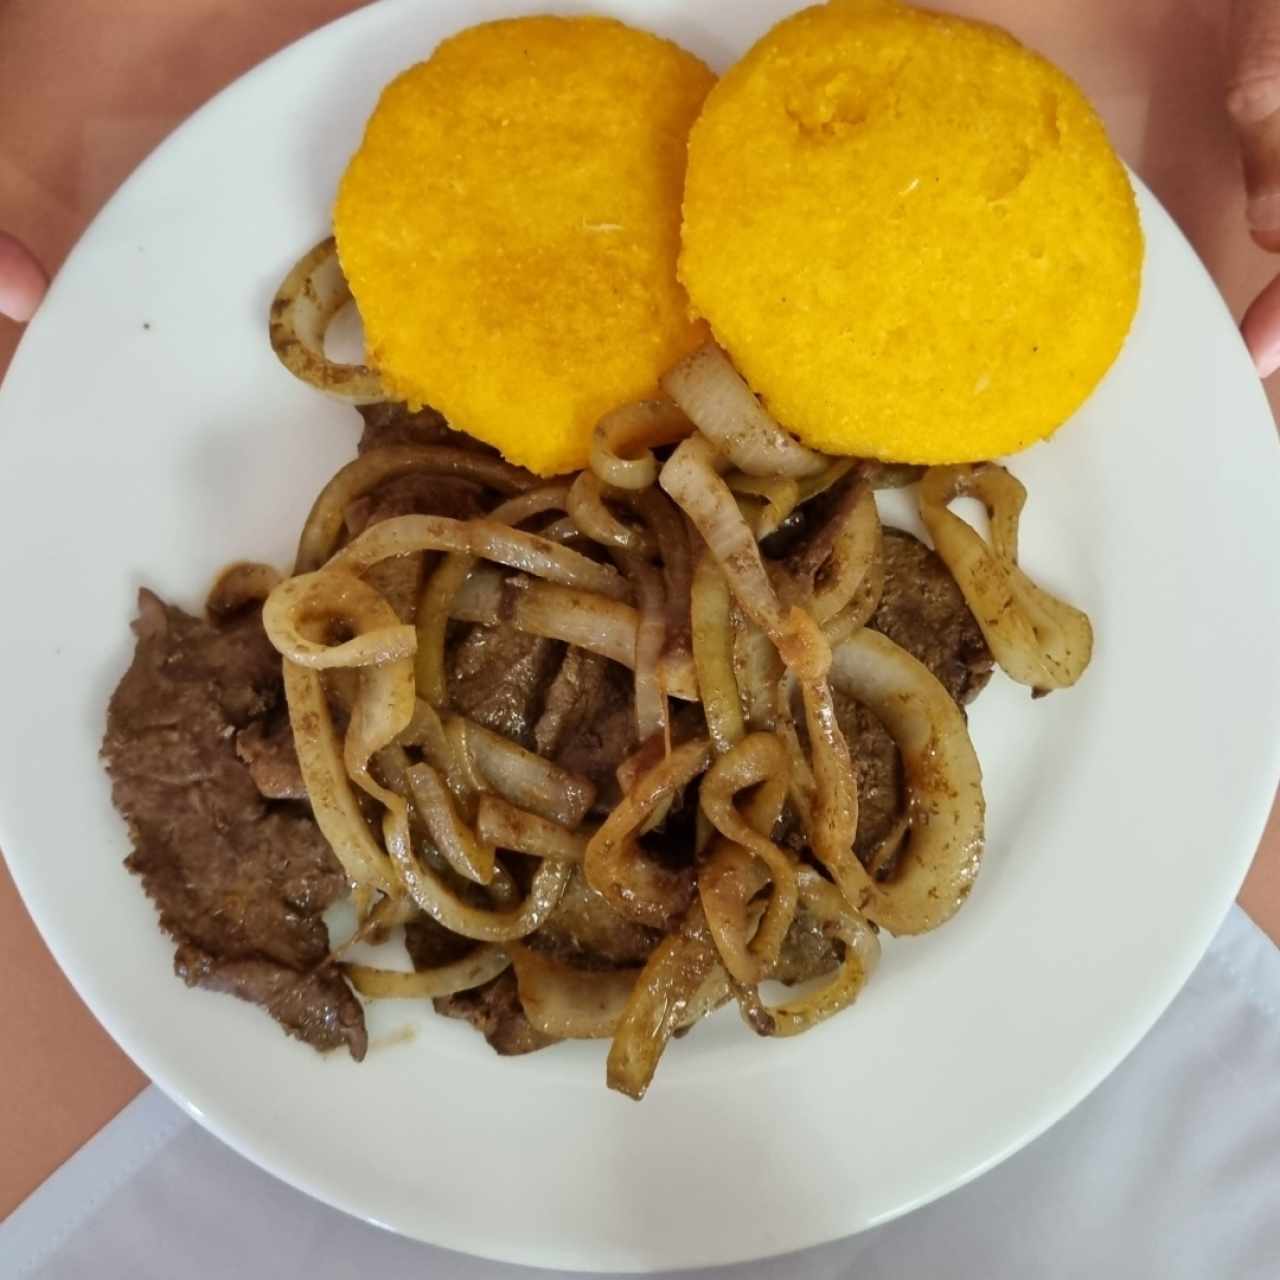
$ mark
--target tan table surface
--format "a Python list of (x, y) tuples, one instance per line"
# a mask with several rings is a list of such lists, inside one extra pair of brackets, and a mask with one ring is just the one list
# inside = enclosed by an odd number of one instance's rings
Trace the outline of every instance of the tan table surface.
[[(183, 118), (237, 75), (305, 32), (361, 4), (357, 0), (0, 0), (0, 225), (28, 242), (55, 269), (88, 221), (138, 162)], [(1244, 232), (1238, 164), (1221, 100), (1226, 71), (1225, 0), (936, 0), (934, 5), (999, 21), (1065, 66), (1097, 100), (1120, 149), (1179, 221), (1220, 284), (1236, 315), (1279, 263), (1252, 247)], [(79, 1002), (42, 943), (0, 863), (0, 1023), (6, 1033), (0, 1056), (0, 1216), (5, 1215), (147, 1083)], [(1273, 938), (1280, 940), (1280, 810), (1274, 816), (1240, 901)], [(20, 333), (0, 318), (0, 375)], [(427, 51), (405, 50), (406, 63)]]

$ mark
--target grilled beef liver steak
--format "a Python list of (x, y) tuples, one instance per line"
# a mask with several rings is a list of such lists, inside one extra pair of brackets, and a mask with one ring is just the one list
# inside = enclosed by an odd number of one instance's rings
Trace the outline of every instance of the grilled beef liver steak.
[(881, 601), (869, 624), (928, 666), (960, 706), (972, 701), (990, 680), (994, 662), (980, 630), (959, 589), (940, 556), (908, 532), (886, 527), (882, 532), (885, 579)]
[(305, 806), (267, 802), (237, 751), (237, 737), (276, 712), (282, 697), (279, 659), (266, 638), (255, 610), (217, 627), (186, 614), (145, 591), (140, 594), (135, 659), (111, 699), (102, 754), (112, 781), (114, 803), (129, 825), (135, 848), (126, 865), (141, 878), (159, 912), (161, 925), (178, 943), (174, 969), (188, 984), (231, 993), (264, 1007), (289, 1033), (322, 1050), (345, 1045), (354, 1058), (363, 1058), (367, 1043), (362, 1007), (338, 972), (327, 964), (329, 939), (321, 914), (347, 891), (342, 870)]

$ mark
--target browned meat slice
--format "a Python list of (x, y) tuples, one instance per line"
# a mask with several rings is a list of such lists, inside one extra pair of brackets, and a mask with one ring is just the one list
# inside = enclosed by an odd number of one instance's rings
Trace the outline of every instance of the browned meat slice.
[(301, 974), (263, 958), (217, 960), (193, 945), (180, 944), (175, 955), (175, 972), (189, 985), (226, 993), (263, 1006), (287, 1031), (317, 1048), (326, 1049), (346, 1044), (357, 1059), (363, 1058), (366, 1036), (362, 1007), (336, 969), (326, 966)]
[(588, 885), (580, 869), (575, 869), (559, 905), (539, 931), (526, 940), (529, 946), (585, 968), (627, 967), (643, 964), (662, 936), (659, 932), (620, 917), (608, 904), (605, 898)]
[(882, 599), (869, 625), (888, 637), (928, 667), (961, 705), (973, 700), (989, 681), (994, 662), (981, 632), (956, 583), (940, 557), (912, 535), (900, 530), (885, 528), (883, 542), (885, 581)]
[(589, 778), (597, 787), (596, 809), (610, 809), (620, 796), (615, 772), (619, 764), (636, 750), (638, 745), (635, 722), (634, 683), (630, 671), (606, 660), (603, 667), (590, 666), (577, 687), (577, 704), (559, 726), (551, 756), (561, 767)]
[(834, 945), (824, 934), (820, 923), (812, 916), (802, 910), (796, 916), (786, 935), (780, 955), (772, 974), (777, 980), (790, 984), (803, 982), (830, 972), (839, 962)]
[(442, 415), (428, 407), (416, 412), (410, 411), (405, 404), (396, 401), (359, 406), (359, 412), (364, 421), (364, 429), (357, 449), (362, 454), (371, 448), (407, 444), (447, 444), (464, 447), (470, 441), (470, 437), (450, 429)]
[(125, 864), (139, 876), (159, 911), (161, 925), (179, 944), (175, 967), (187, 983), (232, 992), (267, 1009), (290, 1032), (322, 1050), (345, 1044), (356, 1059), (363, 1056), (367, 1043), (361, 1007), (342, 979), (326, 966), (330, 942), (321, 914), (347, 891), (343, 873), (309, 813), (299, 805), (268, 805), (236, 751), (235, 735), (281, 702), (280, 663), (264, 635), (257, 612), (242, 614), (220, 629), (183, 613), (144, 591), (140, 596), (135, 659), (111, 699), (102, 753), (113, 785), (113, 801), (129, 825), (135, 849)]
[[(484, 492), (480, 485), (456, 477), (416, 474), (392, 478), (372, 492), (353, 501), (346, 509), (345, 520), (349, 536), (354, 537), (373, 525), (392, 518), (411, 514), (438, 515), (467, 519), (483, 514), (485, 509)], [(416, 553), (387, 559), (371, 567), (365, 577), (390, 603), (403, 622), (414, 621), (425, 572), (429, 574), (440, 557)]]
[(369, 494), (353, 501), (346, 509), (345, 518), (348, 534), (354, 537), (370, 526), (386, 519), (409, 514), (442, 515), (464, 520), (484, 513), (484, 488), (475, 482), (457, 477), (410, 473), (387, 481)]
[(437, 968), (454, 962), (462, 958), (475, 947), (475, 943), (452, 932), (426, 915), (420, 915), (405, 925), (405, 946), (416, 970)]
[(483, 986), (432, 1001), (436, 1012), (444, 1016), (463, 1019), (480, 1031), (493, 1049), (501, 1055), (508, 1056), (529, 1053), (556, 1043), (555, 1039), (536, 1030), (529, 1022), (519, 1001), (516, 982), (512, 970), (508, 970)]
[(559, 669), (548, 687), (543, 710), (535, 727), (535, 748), (540, 754), (550, 757), (573, 736), (596, 698), (600, 687), (607, 677), (608, 659), (571, 645), (566, 650)]
[(522, 632), (507, 624), (494, 627), (474, 626), (460, 641), (450, 646), (447, 657), (448, 694), (451, 708), (530, 749), (534, 748), (534, 729), (542, 707), (544, 694), (559, 661), (560, 643)]
[(859, 811), (854, 847), (860, 858), (867, 859), (894, 829), (905, 804), (901, 759), (894, 740), (872, 712), (852, 700), (835, 694), (837, 717), (849, 743), (857, 774)]
[(269, 721), (255, 720), (235, 735), (236, 755), (246, 766), (260, 794), (267, 800), (306, 800), (307, 796), (287, 715), (282, 712)]

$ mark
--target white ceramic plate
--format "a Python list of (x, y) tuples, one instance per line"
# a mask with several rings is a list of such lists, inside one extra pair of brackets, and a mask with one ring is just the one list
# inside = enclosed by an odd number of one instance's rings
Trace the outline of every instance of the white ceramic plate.
[[(795, 1042), (760, 1042), (728, 1010), (669, 1051), (648, 1099), (638, 1106), (604, 1090), (604, 1045), (566, 1045), (525, 1059), (499, 1060), (469, 1028), (397, 1005), (370, 1012), (374, 1041), (409, 1025), (413, 1036), (371, 1051), (363, 1066), (291, 1042), (256, 1008), (182, 987), (142, 889), (120, 866), (128, 846), (96, 759), (107, 696), (128, 661), (134, 593), (141, 582), (192, 608), (221, 564), (244, 555), (285, 562), (312, 495), (355, 448), (356, 416), (298, 385), (277, 364), (266, 343), (266, 304), (289, 263), (324, 232), (335, 183), (382, 83), (457, 27), (525, 6), (444, 0), (375, 5), (298, 43), (220, 95), (146, 162), (84, 235), (26, 336), (0, 395), (0, 578), (8, 604), (0, 644), (0, 844), (43, 935), (87, 1003), (142, 1068), (211, 1130), (267, 1169), (336, 1206), (415, 1237), (477, 1254), (544, 1266), (625, 1270), (723, 1263), (795, 1249), (867, 1228), (939, 1195), (1007, 1156), (1074, 1106), (1128, 1052), (1186, 979), (1232, 899), (1256, 845), (1277, 773), (1280, 493), (1273, 421), (1227, 313), (1194, 255), (1152, 197), (1140, 195), (1149, 249), (1142, 307), (1129, 344), (1103, 386), (1060, 438), (1015, 460), (1032, 496), (1024, 523), (1026, 564), (1093, 615), (1098, 637), (1096, 660), (1079, 688), (1036, 703), (998, 675), (971, 717), (987, 780), (990, 840), (982, 877), (965, 911), (937, 935), (888, 945), (881, 970), (854, 1010)], [(672, 36), (722, 67), (790, 4), (618, 0), (599, 7)]]

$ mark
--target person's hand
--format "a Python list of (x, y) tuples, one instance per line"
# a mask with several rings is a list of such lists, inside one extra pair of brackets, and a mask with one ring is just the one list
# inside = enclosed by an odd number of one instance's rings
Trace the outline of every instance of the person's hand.
[(21, 323), (30, 320), (48, 287), (48, 277), (37, 260), (23, 244), (7, 233), (0, 231), (0, 314)]
[[(1239, 135), (1246, 187), (1248, 224), (1254, 241), (1269, 252), (1280, 252), (1280, 0), (1234, 0), (1232, 18), (1233, 69), (1226, 103)], [(1266, 377), (1280, 368), (1280, 275), (1264, 288), (1246, 312), (1242, 325), (1242, 333), (1262, 377)]]

